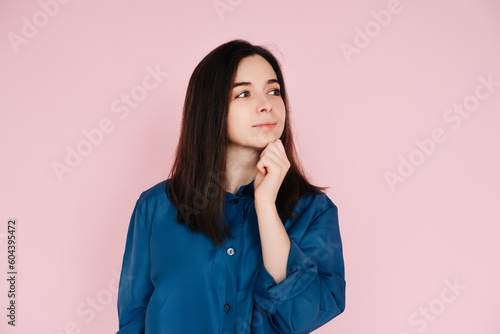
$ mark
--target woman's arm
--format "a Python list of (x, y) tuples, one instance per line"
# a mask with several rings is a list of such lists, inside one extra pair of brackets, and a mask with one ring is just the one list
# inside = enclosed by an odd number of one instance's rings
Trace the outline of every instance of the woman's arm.
[(123, 260), (118, 293), (118, 304), (119, 330), (116, 334), (142, 334), (145, 330), (145, 316), (149, 300), (154, 290), (149, 274), (149, 230), (139, 210), (139, 199), (134, 209), (129, 226)]
[(263, 262), (266, 269), (273, 278), (276, 284), (280, 283), (284, 279), (286, 278), (287, 263), (291, 245), (289, 237), (279, 216), (275, 204), (268, 202), (259, 202), (256, 198), (255, 206), (258, 222), (263, 258)]
[(275, 203), (278, 192), (290, 165), (281, 141), (277, 139), (264, 149), (257, 164), (258, 170), (254, 183), (255, 191), (255, 204), (261, 241), (263, 261), (255, 288), (255, 300), (259, 309), (257, 309), (275, 330), (282, 333), (310, 333), (344, 311), (345, 305), (345, 292), (344, 265), (338, 219), (337, 208), (326, 195), (315, 195), (309, 209), (301, 214), (287, 231), (278, 215)]

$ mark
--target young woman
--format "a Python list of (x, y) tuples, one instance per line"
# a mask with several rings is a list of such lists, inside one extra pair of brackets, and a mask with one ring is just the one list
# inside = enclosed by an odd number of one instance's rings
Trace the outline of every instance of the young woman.
[(174, 164), (168, 179), (143, 192), (137, 200), (129, 226), (118, 292), (119, 334), (236, 334), (309, 333), (343, 312), (345, 305), (344, 265), (337, 208), (324, 192), (324, 188), (311, 185), (304, 176), (297, 159), (293, 141), (285, 83), (278, 61), (267, 49), (241, 40), (233, 40), (214, 49), (196, 67), (188, 85), (183, 112), (182, 127)]

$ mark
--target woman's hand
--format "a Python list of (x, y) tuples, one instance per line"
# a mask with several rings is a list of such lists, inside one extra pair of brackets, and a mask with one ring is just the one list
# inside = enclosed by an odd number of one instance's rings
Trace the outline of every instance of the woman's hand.
[(261, 154), (259, 162), (257, 164), (258, 171), (254, 181), (254, 191), (255, 201), (272, 203), (274, 204), (276, 200), (278, 192), (285, 177), (290, 167), (290, 163), (286, 155), (284, 147), (280, 139), (277, 139), (273, 142), (268, 144)]

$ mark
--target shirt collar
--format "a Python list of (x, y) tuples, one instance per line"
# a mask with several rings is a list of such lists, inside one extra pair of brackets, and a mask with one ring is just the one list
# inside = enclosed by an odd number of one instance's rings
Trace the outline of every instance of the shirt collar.
[(244, 197), (244, 196), (253, 197), (254, 193), (254, 180), (252, 180), (249, 184), (240, 186), (240, 187), (236, 193), (234, 194), (227, 191), (225, 191), (224, 201), (228, 201), (233, 200), (237, 198)]

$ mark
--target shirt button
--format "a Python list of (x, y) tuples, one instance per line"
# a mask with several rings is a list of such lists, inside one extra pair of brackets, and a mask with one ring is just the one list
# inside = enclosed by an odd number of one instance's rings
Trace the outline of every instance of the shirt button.
[(234, 203), (238, 203), (239, 202), (239, 198), (235, 198), (234, 201)]
[(227, 253), (229, 256), (233, 256), (235, 254), (235, 250), (233, 248), (229, 248), (227, 249)]
[(224, 310), (227, 314), (230, 310), (230, 308), (229, 304), (227, 304), (224, 306)]

